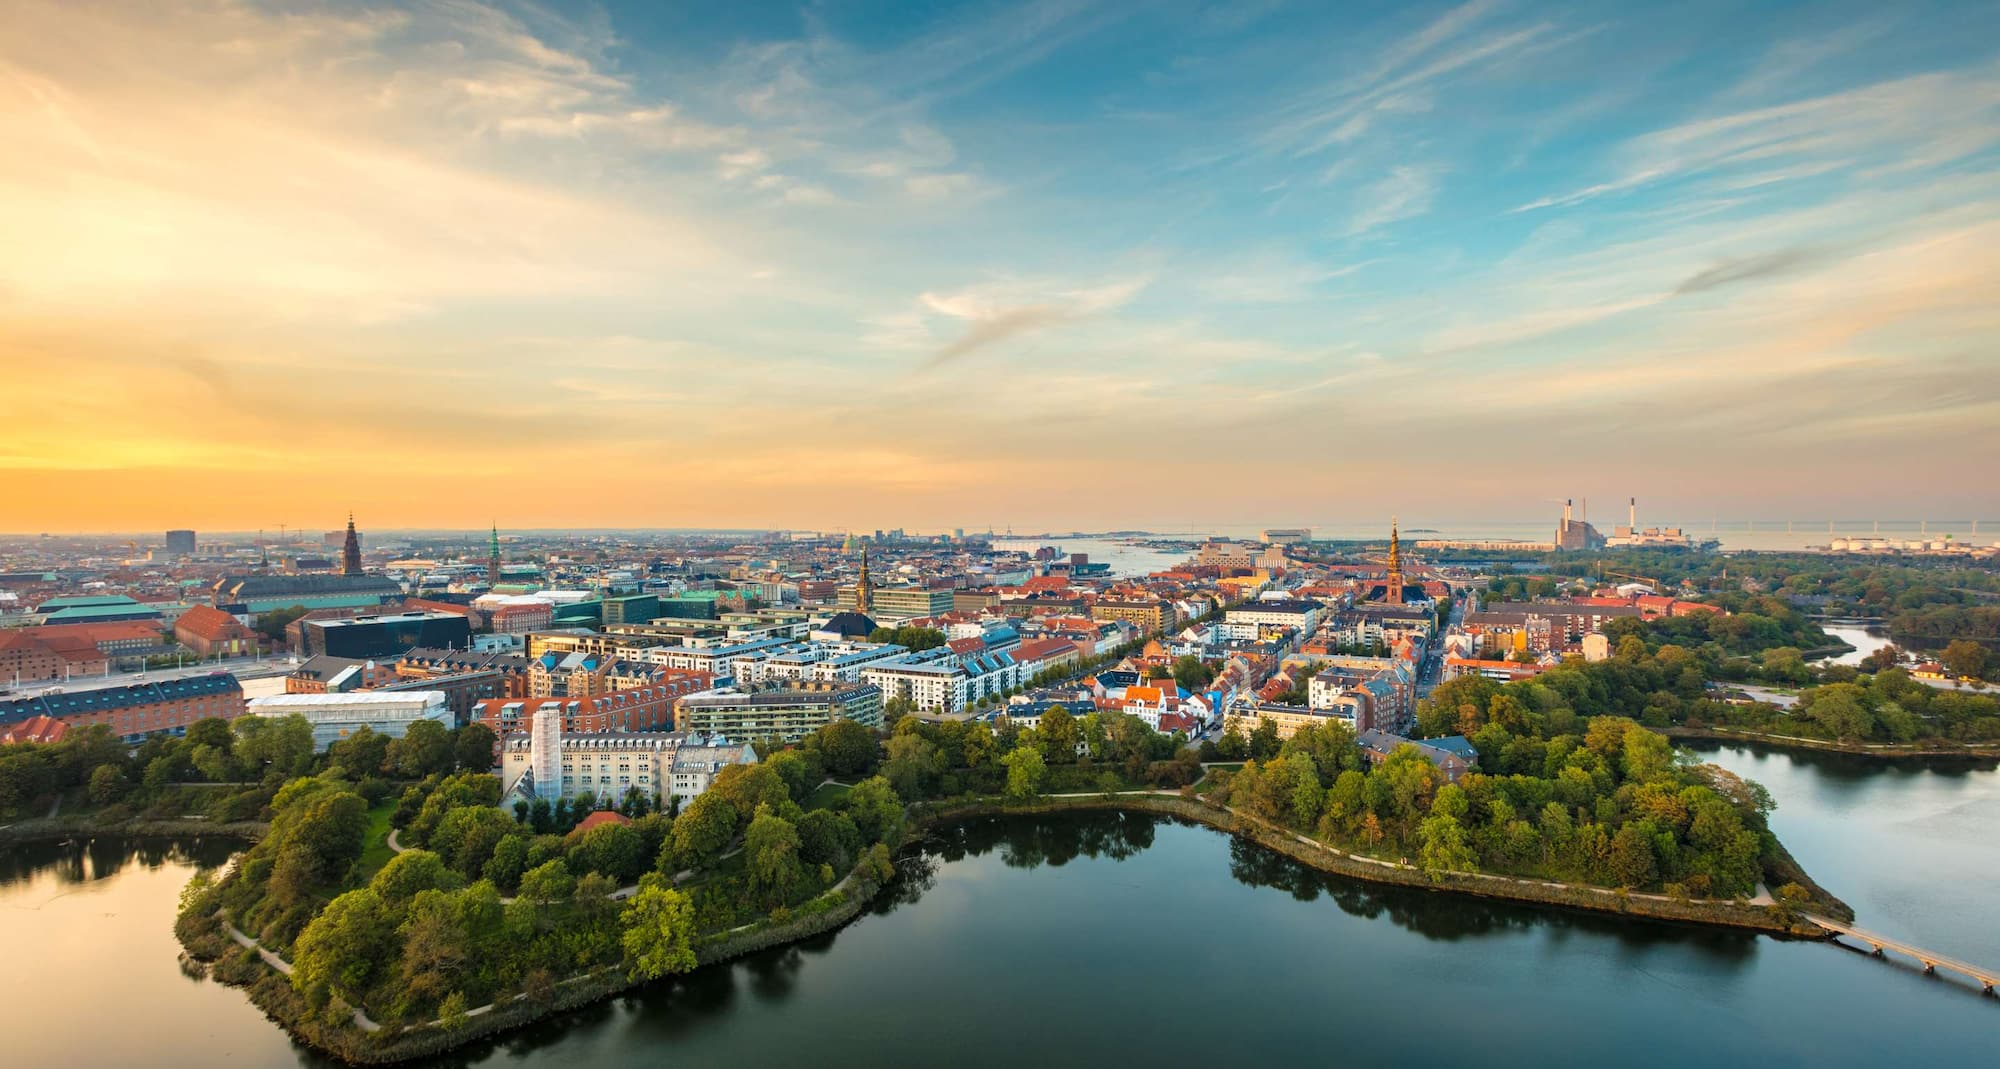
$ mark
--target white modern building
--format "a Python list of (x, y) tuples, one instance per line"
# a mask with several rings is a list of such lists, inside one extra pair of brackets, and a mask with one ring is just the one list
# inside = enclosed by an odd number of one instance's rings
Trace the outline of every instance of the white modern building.
[(283, 694), (252, 698), (247, 704), (249, 714), (267, 717), (304, 716), (313, 727), (316, 748), (322, 750), (366, 726), (376, 734), (396, 738), (405, 735), (411, 723), (426, 719), (451, 728), (454, 719), (444, 691), (363, 691), (317, 694)]

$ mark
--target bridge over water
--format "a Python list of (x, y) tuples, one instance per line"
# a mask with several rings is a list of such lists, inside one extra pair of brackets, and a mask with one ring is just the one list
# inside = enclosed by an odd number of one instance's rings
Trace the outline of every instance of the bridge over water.
[(1934, 975), (1941, 970), (1961, 975), (1978, 984), (1986, 995), (1996, 995), (1996, 985), (2000, 985), (2000, 970), (1977, 966), (1824, 917), (1808, 914), (1806, 919), (1835, 935), (1836, 943), (1843, 936), (1856, 942), (1866, 944), (1875, 956), (1884, 957), (1890, 952), (1912, 959), (1921, 965), (1926, 974)]

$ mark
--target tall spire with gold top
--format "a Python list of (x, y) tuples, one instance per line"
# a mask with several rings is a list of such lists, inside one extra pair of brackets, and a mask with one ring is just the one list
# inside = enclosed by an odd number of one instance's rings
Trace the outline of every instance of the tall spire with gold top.
[(861, 547), (861, 557), (856, 592), (856, 611), (864, 616), (871, 614), (873, 586), (870, 575), (867, 544), (864, 540)]
[(1385, 601), (1391, 604), (1400, 605), (1403, 601), (1404, 580), (1401, 566), (1399, 528), (1397, 517), (1392, 516), (1392, 534), (1389, 547), (1387, 584), (1385, 590)]

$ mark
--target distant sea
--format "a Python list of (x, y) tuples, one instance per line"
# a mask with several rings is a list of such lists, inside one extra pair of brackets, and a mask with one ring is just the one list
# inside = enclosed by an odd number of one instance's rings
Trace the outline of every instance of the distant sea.
[[(1723, 550), (1787, 551), (1826, 546), (1833, 537), (1940, 538), (1949, 535), (1957, 542), (1975, 545), (2000, 545), (2000, 520), (1960, 521), (1835, 521), (1831, 533), (1826, 522), (1740, 521), (1678, 524), (1694, 539), (1715, 539)], [(1259, 540), (1266, 529), (1307, 525), (1317, 540), (1382, 541), (1388, 537), (1388, 525), (1378, 522), (1317, 525), (1277, 523), (1141, 529), (1151, 538), (1197, 540), (1213, 537)], [(1554, 536), (1555, 521), (1426, 521), (1406, 522), (1402, 528), (1404, 539), (1503, 540), (1546, 542)], [(1056, 544), (1071, 552), (1088, 552), (1085, 542), (1099, 542), (1101, 534), (1087, 533), (1074, 537), (996, 537), (995, 547), (1032, 549), (1041, 544)], [(1608, 536), (1625, 518), (1621, 515), (1593, 520), (1599, 531)], [(1649, 520), (1642, 515), (1641, 526), (1677, 526), (1674, 521)]]

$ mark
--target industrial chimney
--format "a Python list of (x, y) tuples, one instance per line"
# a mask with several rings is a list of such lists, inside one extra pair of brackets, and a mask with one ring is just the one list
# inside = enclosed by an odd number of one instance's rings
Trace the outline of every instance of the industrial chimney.
[(1628, 524), (1636, 534), (1637, 529), (1636, 520), (1636, 497), (1628, 498)]

